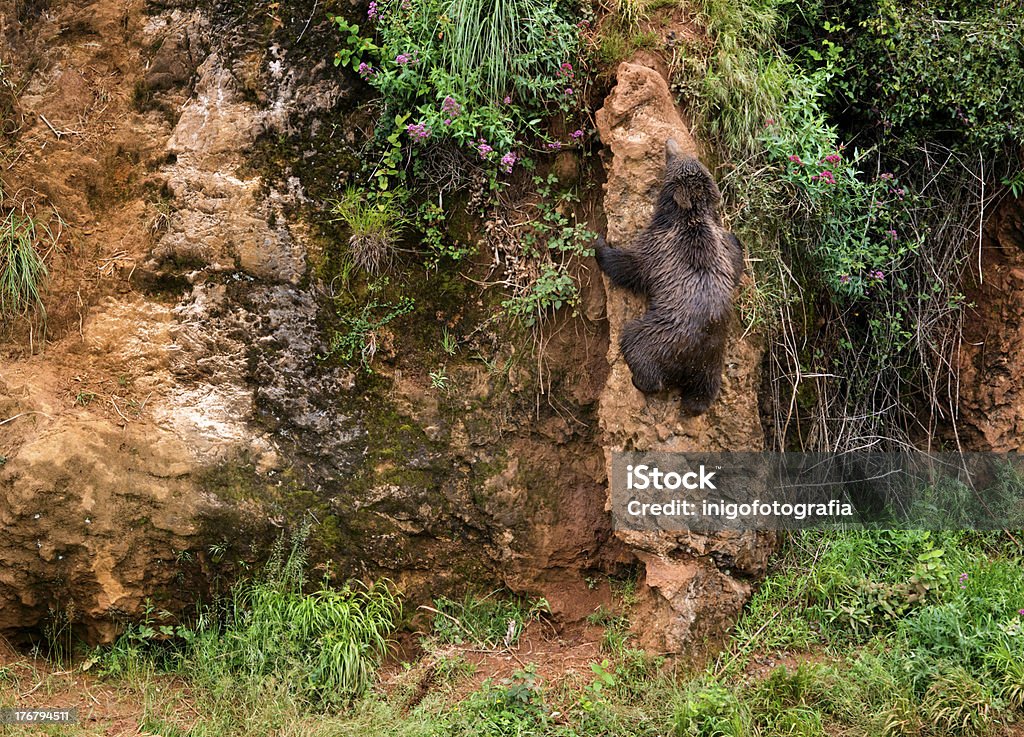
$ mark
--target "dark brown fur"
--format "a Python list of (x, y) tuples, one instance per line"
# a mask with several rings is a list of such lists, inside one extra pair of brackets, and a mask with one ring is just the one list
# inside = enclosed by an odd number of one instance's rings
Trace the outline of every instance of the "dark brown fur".
[(633, 375), (633, 384), (643, 393), (655, 393), (673, 389), (680, 390), (682, 411), (693, 416), (705, 413), (720, 392), (727, 334), (733, 310), (733, 293), (745, 269), (742, 248), (735, 236), (723, 228), (718, 212), (722, 196), (709, 171), (694, 157), (683, 155), (675, 140), (669, 139), (666, 146), (666, 175), (653, 218), (627, 249), (614, 248), (599, 238), (596, 252), (598, 263), (613, 283), (647, 297), (648, 309), (644, 316), (625, 325), (619, 345)]

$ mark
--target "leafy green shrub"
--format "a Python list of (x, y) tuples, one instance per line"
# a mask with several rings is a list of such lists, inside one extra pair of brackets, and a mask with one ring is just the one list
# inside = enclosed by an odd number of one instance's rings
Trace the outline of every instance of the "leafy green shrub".
[[(846, 62), (826, 92), (832, 110), (842, 110), (853, 128), (870, 131), (875, 138), (899, 152), (927, 144), (995, 154), (1005, 146), (1024, 143), (1024, 48), (1021, 44), (1021, 8), (1018, 2), (982, 2), (978, 0), (927, 0), (909, 5), (891, 0), (860, 0), (856, 2), (823, 4), (814, 12), (793, 12), (794, 32), (819, 37), (826, 34), (842, 47)], [(819, 63), (811, 57), (809, 65)]]
[(762, 137), (769, 160), (779, 168), (779, 182), (795, 194), (799, 207), (814, 213), (812, 228), (806, 234), (808, 251), (819, 270), (819, 277), (827, 292), (847, 302), (864, 299), (894, 283), (898, 285), (906, 278), (901, 274), (920, 246), (920, 238), (909, 225), (908, 193), (890, 172), (867, 177), (859, 169), (867, 159), (865, 152), (848, 156), (833, 127), (828, 126), (823, 116), (804, 100), (793, 100), (782, 110), (780, 119), (767, 122)]
[(685, 692), (674, 707), (674, 734), (678, 737), (744, 737), (751, 733), (748, 717), (736, 696), (732, 691), (717, 683), (701, 685), (696, 684)]
[[(383, 0), (370, 4), (369, 18), (375, 25), (378, 41), (370, 44), (358, 36), (349, 38), (348, 55), (338, 55), (336, 63), (348, 62), (381, 94), (383, 106), (381, 134), (400, 133), (406, 142), (415, 146), (433, 146), (442, 141), (453, 141), (474, 160), (486, 162), (499, 172), (510, 173), (523, 156), (524, 138), (542, 136), (541, 121), (552, 112), (572, 112), (578, 100), (573, 63), (578, 53), (577, 27), (563, 18), (549, 0)], [(353, 27), (342, 18), (335, 20), (346, 33)], [(361, 53), (352, 56), (353, 44)]]
[(513, 295), (502, 303), (506, 313), (529, 327), (538, 324), (545, 316), (567, 305), (576, 307), (579, 296), (578, 285), (570, 270), (576, 261), (593, 253), (592, 243), (597, 237), (575, 218), (572, 207), (579, 202), (575, 191), (558, 191), (554, 174), (545, 179), (534, 176), (538, 199), (533, 217), (522, 223), (515, 238), (515, 249), (518, 257), (522, 259), (521, 273), (513, 274), (508, 283)]
[(550, 721), (550, 710), (545, 701), (539, 677), (531, 666), (515, 673), (512, 678), (504, 679), (498, 684), (488, 682), (479, 690), (473, 693), (460, 707), (462, 716), (452, 733), (476, 737), (520, 737), (524, 735), (543, 734)]

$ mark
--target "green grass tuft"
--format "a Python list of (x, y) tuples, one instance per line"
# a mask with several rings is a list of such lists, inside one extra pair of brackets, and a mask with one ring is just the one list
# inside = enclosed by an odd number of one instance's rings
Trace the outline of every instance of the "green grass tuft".
[(46, 227), (38, 224), (35, 219), (13, 208), (0, 222), (0, 314), (8, 317), (26, 314), (32, 310), (44, 311), (41, 295), (42, 283), (49, 273), (37, 249), (42, 238), (49, 238), (50, 234)]

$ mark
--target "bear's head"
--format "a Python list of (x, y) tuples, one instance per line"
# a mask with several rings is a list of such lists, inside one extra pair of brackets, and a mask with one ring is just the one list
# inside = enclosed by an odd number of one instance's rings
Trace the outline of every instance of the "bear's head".
[(669, 138), (666, 143), (666, 171), (660, 204), (678, 207), (682, 212), (700, 216), (715, 213), (721, 202), (721, 194), (713, 178), (707, 168), (694, 156), (685, 153), (674, 139)]

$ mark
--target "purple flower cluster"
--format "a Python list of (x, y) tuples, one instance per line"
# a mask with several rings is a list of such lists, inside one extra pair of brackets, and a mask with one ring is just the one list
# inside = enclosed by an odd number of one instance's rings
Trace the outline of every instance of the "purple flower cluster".
[(846, 274), (844, 274), (840, 276), (840, 282), (844, 284), (848, 284), (850, 281), (850, 275)]
[(427, 128), (425, 124), (419, 123), (421, 124), (409, 124), (406, 129), (407, 133), (415, 140), (423, 141), (431, 136), (431, 131)]
[(824, 159), (824, 161), (830, 164), (835, 164), (841, 161), (842, 157), (839, 153), (834, 153), (827, 155)]
[(563, 77), (570, 79), (574, 78), (574, 72), (573, 67), (570, 63), (566, 62), (561, 64), (559, 75)]
[(570, 134), (573, 139), (577, 141), (583, 138), (584, 134), (583, 129), (578, 129)]
[(820, 181), (833, 186), (836, 182), (833, 172), (831, 170), (825, 169), (819, 174), (810, 176), (812, 181)]
[(443, 101), (441, 106), (442, 112), (446, 113), (451, 118), (458, 117), (462, 111), (461, 105), (452, 96), (446, 96)]
[(869, 276), (879, 281), (884, 280), (885, 276), (884, 272), (880, 270), (869, 271)]
[(562, 148), (562, 144), (558, 141), (553, 141), (555, 142), (550, 142), (545, 145), (549, 150), (558, 151)]
[(361, 62), (358, 67), (357, 72), (363, 77), (368, 79), (373, 76), (377, 73), (375, 69), (370, 65), (364, 62)]
[(370, 1), (367, 13), (368, 20), (375, 20), (379, 18), (379, 12), (378, 3), (374, 1)]
[(486, 140), (482, 138), (478, 140), (476, 147), (480, 157), (482, 160), (486, 160), (489, 155), (493, 152), (493, 148), (486, 141)]
[(451, 126), (454, 118), (458, 117), (462, 112), (462, 107), (455, 98), (449, 95), (444, 98), (441, 107), (442, 112), (447, 114), (448, 116), (443, 122), (445, 126)]
[(897, 237), (897, 232), (893, 229), (891, 229), (886, 231), (886, 235), (887, 234), (889, 238), (894, 239)]
[(788, 157), (789, 161), (796, 164), (800, 166), (804, 166), (804, 163), (800, 157), (795, 154), (793, 154)]
[(511, 173), (512, 170), (518, 158), (516, 152), (510, 151), (501, 158), (500, 165), (501, 170), (506, 173)]
[(398, 54), (395, 59), (395, 63), (400, 66), (410, 65), (415, 63), (415, 60), (412, 54)]
[(966, 589), (966, 585), (969, 577), (967, 573), (965, 572), (960, 574), (959, 579), (960, 589)]

